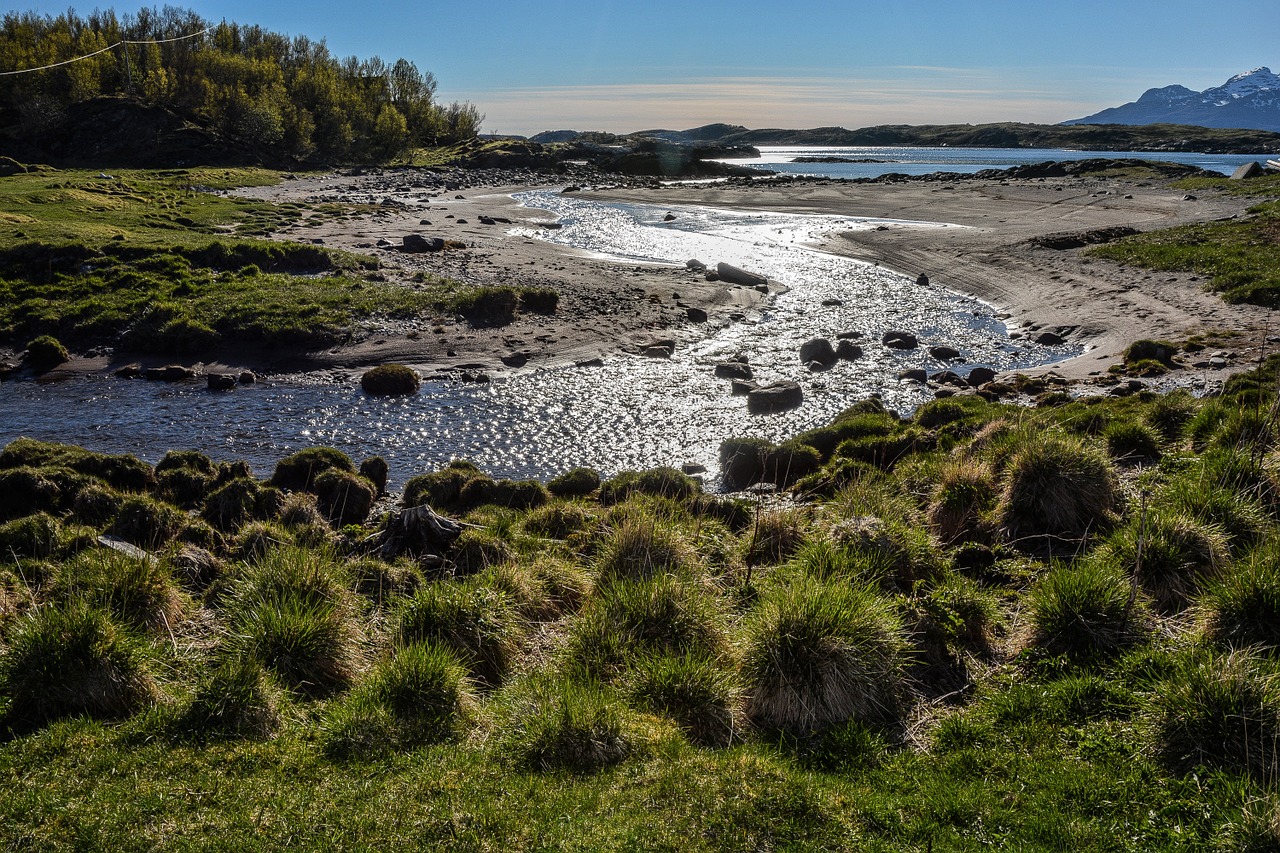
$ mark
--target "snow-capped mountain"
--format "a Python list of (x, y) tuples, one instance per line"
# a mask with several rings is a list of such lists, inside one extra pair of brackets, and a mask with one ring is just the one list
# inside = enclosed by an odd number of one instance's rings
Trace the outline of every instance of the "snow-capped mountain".
[(1179, 85), (1150, 89), (1136, 101), (1082, 118), (1065, 121), (1065, 125), (1088, 124), (1119, 124), (1134, 125), (1164, 123), (1184, 124), (1218, 128), (1245, 128), (1280, 132), (1280, 77), (1264, 66), (1232, 77), (1223, 85), (1198, 92)]

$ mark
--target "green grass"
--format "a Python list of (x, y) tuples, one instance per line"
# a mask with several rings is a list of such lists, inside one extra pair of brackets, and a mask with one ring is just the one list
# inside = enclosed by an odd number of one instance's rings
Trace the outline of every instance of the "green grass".
[[(1112, 244), (1091, 249), (1089, 253), (1118, 263), (1165, 271), (1194, 272), (1206, 278), (1210, 287), (1220, 292), (1227, 302), (1260, 304), (1269, 307), (1280, 307), (1280, 269), (1275, 262), (1277, 247), (1280, 243), (1280, 202), (1267, 201), (1250, 208), (1249, 216), (1238, 221), (1205, 223), (1160, 230), (1123, 239)], [(1270, 195), (1275, 193), (1276, 179), (1265, 179)], [(1252, 182), (1238, 182), (1259, 190)]]

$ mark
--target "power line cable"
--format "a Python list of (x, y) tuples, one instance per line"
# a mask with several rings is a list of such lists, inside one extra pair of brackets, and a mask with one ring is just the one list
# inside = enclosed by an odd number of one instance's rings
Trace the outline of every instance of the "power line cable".
[(164, 44), (189, 39), (209, 33), (211, 28), (206, 28), (201, 31), (173, 38), (158, 40), (122, 40), (92, 53), (40, 67), (0, 72), (0, 76), (10, 76), (46, 70), (67, 65), (99, 55), (124, 45)]

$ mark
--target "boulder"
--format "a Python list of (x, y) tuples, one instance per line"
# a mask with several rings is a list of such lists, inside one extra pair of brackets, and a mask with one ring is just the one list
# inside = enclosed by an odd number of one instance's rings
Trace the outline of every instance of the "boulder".
[(664, 346), (651, 345), (643, 347), (639, 352), (643, 357), (665, 359), (671, 357), (673, 350)]
[(840, 359), (850, 361), (860, 358), (863, 354), (863, 348), (849, 339), (840, 339), (836, 347), (836, 356)]
[(1230, 176), (1230, 180), (1244, 180), (1262, 176), (1266, 172), (1261, 164), (1255, 161), (1240, 165)]
[(237, 382), (237, 378), (235, 374), (225, 373), (211, 373), (207, 375), (207, 389), (213, 391), (223, 391), (235, 389)]
[(928, 377), (927, 371), (922, 368), (911, 368), (899, 371), (896, 377), (900, 380), (908, 380), (923, 383), (927, 381)]
[(402, 245), (398, 248), (403, 253), (432, 253), (442, 251), (445, 247), (443, 238), (434, 237), (430, 238), (415, 234), (411, 234), (402, 236)]
[(941, 361), (948, 361), (958, 359), (961, 353), (956, 349), (952, 347), (943, 345), (937, 345), (929, 348), (928, 352), (932, 357)]
[(361, 387), (364, 392), (372, 396), (394, 396), (415, 394), (419, 390), (420, 381), (417, 373), (407, 366), (394, 364), (376, 366), (361, 376)]
[(966, 388), (970, 385), (965, 379), (954, 372), (949, 370), (944, 370), (930, 376), (931, 380), (936, 383), (945, 385), (949, 385), (960, 388)]
[(801, 362), (807, 364), (811, 362), (816, 362), (826, 367), (834, 365), (838, 359), (836, 351), (829, 340), (825, 338), (813, 338), (802, 344), (799, 350), (799, 357)]
[(749, 365), (736, 361), (717, 364), (714, 372), (716, 377), (723, 378), (745, 380), (752, 380), (754, 375), (752, 369)]
[(758, 274), (746, 271), (729, 264), (721, 262), (716, 265), (715, 271), (719, 280), (750, 287), (756, 287), (767, 284), (767, 278)]
[(699, 260), (695, 259), (686, 260), (686, 268), (693, 271), (702, 272), (706, 271), (706, 265)]
[(972, 386), (977, 386), (985, 384), (994, 380), (996, 376), (996, 371), (991, 368), (983, 366), (971, 368), (966, 381)]
[(133, 363), (117, 368), (112, 374), (118, 378), (131, 379), (143, 375), (143, 370), (139, 364)]
[(574, 366), (580, 368), (594, 368), (603, 367), (605, 363), (603, 357), (591, 357), (593, 358), (582, 359), (574, 362)]
[(708, 321), (709, 317), (708, 312), (702, 308), (694, 307), (690, 307), (686, 309), (686, 315), (689, 321), (696, 323), (704, 323)]
[(916, 336), (909, 332), (901, 330), (890, 330), (885, 332), (882, 338), (882, 342), (885, 346), (893, 349), (908, 350), (916, 349), (918, 346), (918, 340)]
[(731, 396), (742, 396), (746, 395), (760, 387), (756, 382), (748, 380), (743, 380), (735, 379), (731, 381)]
[(748, 411), (752, 414), (770, 414), (789, 410), (799, 407), (803, 402), (803, 391), (798, 383), (791, 381), (782, 381), (767, 386), (754, 389), (747, 394)]
[(507, 354), (500, 357), (501, 362), (507, 367), (518, 368), (525, 366), (529, 360), (529, 356), (523, 352), (516, 351)]
[(1035, 336), (1034, 341), (1038, 344), (1049, 346), (1054, 346), (1059, 345), (1065, 342), (1061, 336), (1053, 332), (1048, 331), (1044, 331)]
[(145, 378), (152, 381), (176, 382), (194, 378), (196, 374), (194, 369), (178, 365), (166, 365), (168, 366), (147, 368), (144, 372)]
[(256, 374), (251, 371), (245, 370), (238, 375), (238, 383), (245, 385), (255, 384), (257, 380)]
[(921, 287), (928, 286), (930, 282), (929, 278), (925, 273), (920, 273), (917, 277), (916, 281), (916, 285)]
[(844, 301), (838, 298), (828, 298), (822, 300), (821, 305), (824, 307), (841, 307), (844, 305)]
[(682, 464), (681, 471), (688, 476), (693, 476), (699, 474), (706, 473), (707, 469), (706, 466), (696, 463), (687, 462)]

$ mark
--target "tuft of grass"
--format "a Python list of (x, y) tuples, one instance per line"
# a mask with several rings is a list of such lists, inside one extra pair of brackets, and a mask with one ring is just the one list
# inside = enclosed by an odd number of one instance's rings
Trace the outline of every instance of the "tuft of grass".
[(599, 685), (561, 679), (548, 684), (531, 685), (510, 722), (510, 729), (500, 746), (501, 751), (512, 764), (521, 769), (542, 772), (565, 771), (576, 774), (589, 774), (620, 763), (633, 752), (633, 744), (624, 730), (622, 715), (616, 706), (616, 700)]
[(59, 718), (80, 715), (109, 719), (128, 716), (158, 696), (143, 648), (113, 623), (106, 613), (76, 600), (64, 605), (46, 606), (32, 611), (18, 621), (10, 637), (7, 654), (0, 658), (0, 694), (5, 698), (4, 725), (19, 731), (29, 730)]
[(878, 722), (898, 716), (905, 642), (902, 625), (886, 602), (871, 587), (831, 584), (805, 579), (771, 591), (748, 626), (742, 670), (747, 715), (762, 728), (804, 733), (852, 720)]
[(114, 619), (137, 628), (170, 628), (175, 625), (183, 610), (183, 601), (175, 589), (167, 565), (158, 560), (137, 558), (107, 548), (96, 548), (82, 553), (62, 566), (55, 581), (53, 595), (64, 601), (82, 600), (109, 613)]
[(276, 517), (284, 499), (278, 488), (266, 487), (249, 477), (236, 477), (207, 495), (202, 511), (202, 517), (216, 529), (225, 532), (233, 532), (249, 521), (261, 521)]
[(584, 497), (594, 492), (600, 485), (600, 475), (595, 469), (587, 467), (577, 467), (561, 474), (548, 481), (547, 487), (550, 492), (557, 497), (564, 498)]
[(695, 564), (695, 559), (690, 548), (681, 535), (669, 524), (655, 518), (641, 516), (626, 519), (616, 530), (612, 531), (601, 547), (598, 564), (601, 580), (630, 579), (641, 579), (670, 574), (675, 575), (689, 574)]
[(1158, 435), (1154, 429), (1141, 422), (1126, 420), (1119, 420), (1111, 422), (1103, 431), (1109, 455), (1120, 463), (1129, 464), (1146, 464), (1158, 460), (1162, 454)]
[(0, 524), (0, 559), (11, 560), (23, 557), (36, 558), (47, 558), (53, 556), (58, 548), (63, 527), (55, 517), (43, 512), (38, 513)]
[(758, 514), (746, 539), (744, 558), (749, 566), (778, 564), (792, 557), (804, 544), (810, 527), (804, 514), (796, 511), (772, 511)]
[(1136, 598), (1133, 583), (1107, 561), (1091, 560), (1076, 566), (1056, 565), (1031, 590), (1029, 600), (1031, 626), (1034, 631), (1033, 642), (1051, 653), (1079, 660), (1110, 657), (1136, 642), (1144, 632), (1145, 614), (1142, 601)]
[(147, 550), (154, 550), (166, 544), (178, 535), (186, 521), (186, 515), (173, 506), (142, 495), (127, 497), (118, 510), (108, 533)]
[(1012, 542), (1028, 550), (1049, 552), (1067, 544), (1074, 550), (1082, 539), (1109, 523), (1119, 495), (1116, 479), (1105, 458), (1076, 440), (1051, 434), (1036, 440), (1021, 442), (1009, 459), (1004, 472), (1002, 494), (996, 511), (1001, 527)]
[(647, 658), (636, 666), (628, 688), (631, 700), (642, 707), (672, 718), (695, 744), (712, 747), (726, 747), (745, 736), (738, 718), (739, 694), (734, 674), (714, 658), (687, 652), (679, 655), (658, 655)]
[(1134, 518), (1109, 538), (1104, 550), (1127, 572), (1134, 573), (1142, 587), (1151, 595), (1162, 610), (1175, 611), (1185, 607), (1205, 581), (1216, 576), (1229, 561), (1227, 541), (1221, 530), (1174, 512), (1154, 508), (1148, 512)]
[(1161, 685), (1154, 695), (1156, 738), (1167, 762), (1180, 772), (1191, 772), (1202, 766), (1246, 773), (1273, 782), (1280, 770), (1280, 683), (1272, 670), (1250, 654), (1238, 651), (1222, 655), (1195, 656), (1184, 661), (1173, 678)]
[(314, 492), (317, 478), (326, 471), (333, 470), (354, 473), (355, 467), (351, 459), (344, 452), (328, 447), (313, 447), (298, 451), (286, 457), (278, 462), (270, 482), (273, 487), (290, 491), (301, 491)]
[(420, 386), (420, 379), (416, 371), (404, 365), (394, 364), (385, 364), (373, 368), (362, 375), (360, 381), (361, 389), (370, 396), (404, 396), (416, 394)]
[(279, 692), (260, 663), (252, 657), (231, 657), (219, 664), (198, 687), (190, 705), (182, 715), (180, 726), (196, 737), (212, 737), (266, 739), (276, 731), (281, 724)]
[(440, 644), (453, 650), (481, 684), (491, 687), (498, 685), (508, 672), (523, 640), (523, 631), (510, 600), (503, 593), (473, 581), (463, 582), (438, 582), (425, 585), (404, 603), (396, 619), (396, 643), (401, 646), (427, 642)]
[(956, 461), (946, 465), (941, 471), (928, 508), (928, 523), (943, 543), (949, 545), (970, 541), (984, 542), (990, 539), (990, 515), (996, 504), (998, 492), (994, 476), (988, 467), (980, 463)]
[(1267, 544), (1239, 562), (1208, 587), (1202, 600), (1207, 634), (1213, 641), (1232, 648), (1255, 646), (1269, 651), (1280, 650), (1280, 556), (1274, 544)]

